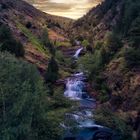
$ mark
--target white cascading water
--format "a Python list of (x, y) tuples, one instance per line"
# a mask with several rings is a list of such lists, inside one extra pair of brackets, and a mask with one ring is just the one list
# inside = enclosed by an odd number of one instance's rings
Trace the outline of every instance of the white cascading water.
[[(85, 91), (85, 84), (84, 82), (85, 76), (83, 72), (81, 72), (79, 73), (74, 74), (69, 78), (67, 79), (66, 84), (66, 89), (64, 93), (64, 96), (67, 97), (72, 100), (79, 100), (80, 102), (80, 106), (84, 108), (86, 108), (87, 109), (80, 112), (73, 113), (71, 114), (72, 113), (68, 114), (75, 119), (79, 124), (79, 127), (88, 127), (88, 126), (90, 127), (96, 124), (94, 122), (92, 119), (88, 119), (93, 115), (91, 110), (89, 110), (89, 108), (91, 109), (92, 107), (92, 110), (95, 105), (95, 101), (93, 100), (89, 100), (92, 98), (89, 98), (87, 93)], [(81, 48), (77, 50), (74, 56), (76, 59), (80, 56), (79, 55), (83, 48)], [(85, 96), (85, 98), (82, 97)]]
[(76, 58), (80, 57), (79, 56), (79, 55), (83, 49), (83, 47), (79, 49), (78, 49), (74, 55), (73, 57)]
[(65, 97), (69, 97), (71, 99), (76, 100), (80, 99), (79, 100), (82, 98), (82, 94), (83, 92), (82, 91), (84, 87), (84, 83), (81, 81), (77, 79), (73, 79), (75, 78), (71, 79), (67, 79), (66, 87), (66, 91), (64, 93)]
[[(88, 94), (88, 93), (85, 92), (85, 82), (86, 78), (83, 72), (78, 73), (74, 74), (66, 80), (66, 89), (64, 93), (64, 96), (72, 100), (78, 100), (80, 104), (79, 109), (72, 112), (68, 113), (65, 114), (67, 119), (70, 120), (74, 120), (76, 123), (77, 125), (75, 126), (81, 130), (75, 135), (72, 134), (70, 130), (71, 126), (67, 126), (67, 122), (66, 120), (66, 124), (62, 124), (61, 126), (66, 129), (67, 129), (66, 133), (64, 137), (69, 139), (67, 140), (70, 140), (72, 136), (76, 137), (73, 139), (78, 140), (89, 140), (93, 139), (94, 130), (91, 130), (94, 128), (96, 131), (96, 128), (100, 129), (106, 129), (104, 128), (106, 127), (95, 124), (94, 120), (93, 119), (93, 115), (92, 111), (93, 111), (96, 104), (94, 99), (90, 98)], [(81, 48), (77, 50), (74, 56), (74, 58), (78, 59), (79, 55), (83, 48)]]
[[(72, 77), (67, 79), (66, 86), (66, 91), (64, 93), (65, 97), (69, 97), (71, 99), (76, 100), (80, 100), (82, 97), (84, 85), (84, 82), (81, 80), (84, 76), (83, 72), (79, 73), (77, 73), (72, 76)], [(79, 48), (81, 49), (78, 49), (74, 55), (75, 58), (78, 58), (80, 53), (83, 49), (84, 48)]]

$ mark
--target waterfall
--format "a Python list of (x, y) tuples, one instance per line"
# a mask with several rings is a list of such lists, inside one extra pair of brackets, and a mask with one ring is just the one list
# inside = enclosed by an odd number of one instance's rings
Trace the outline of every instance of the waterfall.
[[(66, 118), (66, 123), (61, 125), (63, 126), (62, 127), (66, 129), (65, 135), (64, 136), (64, 140), (68, 140), (73, 139), (78, 140), (82, 139), (83, 140), (89, 140), (93, 139), (93, 136), (95, 136), (96, 132), (103, 132), (104, 136), (100, 138), (105, 138), (107, 137), (105, 140), (108, 140), (108, 136), (109, 135), (111, 135), (111, 130), (103, 126), (97, 125), (93, 119), (93, 112), (95, 108), (96, 104), (96, 101), (92, 98), (90, 97), (86, 91), (86, 81), (85, 83), (86, 77), (83, 72), (79, 72), (81, 73), (77, 73), (70, 76), (72, 77), (67, 78), (66, 83), (66, 88), (64, 94), (64, 96), (70, 99), (71, 100), (78, 100), (79, 104), (78, 109), (75, 110), (71, 112), (65, 114)], [(74, 134), (70, 131), (72, 126), (67, 126), (67, 121), (71, 121), (69, 120), (76, 122), (76, 126), (79, 130)], [(74, 56), (77, 59), (80, 53), (83, 48), (81, 48), (77, 50)]]
[(79, 48), (74, 55), (74, 58), (78, 58), (80, 53), (83, 49), (84, 48)]
[(84, 86), (84, 82), (79, 80), (78, 78), (70, 78), (72, 79), (67, 79), (66, 87), (66, 91), (64, 93), (65, 97), (69, 97), (70, 99), (79, 100), (82, 98), (82, 94), (85, 92), (83, 92)]

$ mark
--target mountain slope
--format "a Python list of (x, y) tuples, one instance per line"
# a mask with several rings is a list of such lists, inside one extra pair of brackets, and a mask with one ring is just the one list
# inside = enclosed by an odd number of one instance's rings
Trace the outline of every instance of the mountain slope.
[[(90, 73), (89, 77), (91, 81), (93, 90), (94, 88), (97, 93), (97, 98), (99, 99), (100, 103), (105, 104), (114, 111), (121, 111), (129, 114), (129, 118), (131, 113), (139, 111), (140, 107), (139, 99), (140, 87), (140, 36), (140, 1), (138, 0), (132, 1), (134, 0), (125, 0), (127, 1), (119, 0), (106, 0), (100, 5), (95, 8), (91, 9), (89, 13), (88, 13), (83, 17), (74, 23), (70, 31), (75, 38), (82, 38), (82, 40), (88, 40), (93, 48), (93, 59), (100, 58), (96, 60), (92, 60), (92, 57), (87, 57), (92, 54), (87, 54), (81, 61), (84, 65), (88, 67), (88, 62), (93, 64), (89, 68), (89, 73)], [(98, 66), (98, 60), (101, 63)]]
[(113, 28), (116, 24), (121, 16), (121, 12), (122, 6), (123, 1), (121, 0), (113, 0), (115, 1), (109, 0), (105, 0), (95, 8), (91, 9), (86, 15), (75, 22), (70, 30), (72, 33), (72, 35), (75, 35), (77, 37), (81, 35), (90, 40), (98, 40), (103, 39), (107, 31), (109, 31), (113, 29)]
[(49, 28), (48, 29), (49, 38), (53, 41), (52, 42), (56, 40), (63, 41), (67, 40), (67, 38), (63, 36), (63, 31), (60, 26), (54, 22), (56, 21), (52, 20), (56, 17), (52, 17), (36, 9), (35, 8), (24, 1), (12, 0), (1, 0), (0, 3), (0, 23), (3, 24), (7, 25), (11, 30), (16, 39), (18, 40), (24, 45), (25, 49), (25, 59), (32, 63), (34, 63), (38, 66), (41, 71), (45, 69), (47, 65), (48, 59), (51, 56), (46, 45), (45, 49), (44, 46), (40, 40), (45, 29)]

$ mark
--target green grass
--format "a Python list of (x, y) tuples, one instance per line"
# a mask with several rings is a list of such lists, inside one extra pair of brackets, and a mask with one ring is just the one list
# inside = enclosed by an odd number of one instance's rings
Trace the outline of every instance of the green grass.
[(34, 35), (33, 35), (31, 31), (26, 28), (25, 26), (20, 23), (17, 23), (17, 26), (28, 39), (32, 44), (33, 45), (35, 46), (37, 50), (45, 54), (48, 59), (50, 57), (49, 50), (48, 51), (45, 47), (44, 49), (44, 46), (40, 40)]
[(55, 45), (57, 46), (55, 47), (62, 47), (60, 46), (69, 47), (71, 46), (70, 42), (61, 42), (57, 41)]

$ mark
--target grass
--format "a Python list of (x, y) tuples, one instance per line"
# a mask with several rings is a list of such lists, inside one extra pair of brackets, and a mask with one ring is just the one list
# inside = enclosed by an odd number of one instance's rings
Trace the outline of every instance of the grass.
[(60, 46), (69, 47), (71, 46), (70, 42), (61, 42), (57, 41), (55, 45), (57, 46), (55, 47), (62, 47)]
[(20, 23), (17, 23), (17, 26), (28, 39), (32, 44), (33, 45), (35, 46), (37, 50), (45, 54), (45, 55), (48, 59), (50, 56), (49, 51), (45, 48), (44, 47), (44, 46), (40, 40), (34, 35), (33, 35), (31, 31), (26, 28), (25, 26)]

